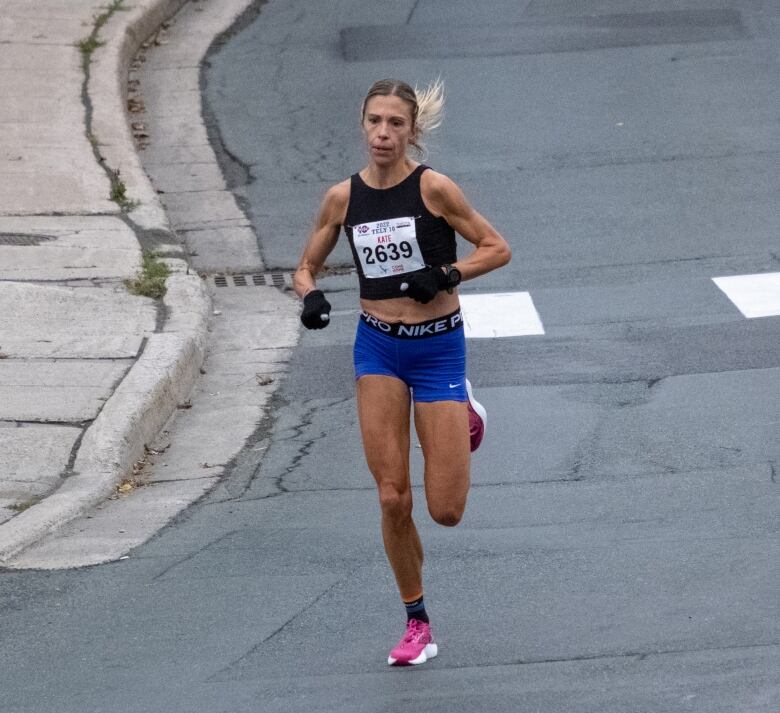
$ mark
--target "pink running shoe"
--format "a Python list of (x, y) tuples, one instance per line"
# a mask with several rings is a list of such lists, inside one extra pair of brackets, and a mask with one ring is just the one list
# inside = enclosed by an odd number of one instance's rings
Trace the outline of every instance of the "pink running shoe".
[(406, 632), (394, 649), (390, 653), (387, 664), (402, 666), (423, 664), (429, 659), (437, 656), (438, 648), (432, 636), (429, 624), (416, 619), (410, 619), (407, 623)]
[(466, 386), (468, 398), (469, 429), (470, 439), (470, 448), (472, 452), (476, 451), (483, 439), (486, 428), (487, 413), (484, 407), (474, 399), (470, 381), (466, 378)]

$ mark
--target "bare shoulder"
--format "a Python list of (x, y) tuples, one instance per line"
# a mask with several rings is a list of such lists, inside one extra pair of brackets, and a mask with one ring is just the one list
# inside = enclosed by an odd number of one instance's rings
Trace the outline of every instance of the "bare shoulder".
[(459, 189), (456, 183), (446, 175), (432, 169), (428, 169), (423, 172), (421, 176), (421, 189), (427, 196), (434, 197), (442, 197), (454, 191), (459, 193)]
[(350, 190), (350, 181), (346, 180), (332, 186), (326, 191), (321, 201), (318, 212), (317, 225), (321, 227), (342, 225), (345, 219), (349, 202)]
[(420, 187), (423, 200), (434, 215), (447, 214), (461, 206), (466, 201), (461, 189), (454, 181), (444, 174), (431, 169), (422, 172)]
[(346, 215), (348, 205), (350, 196), (350, 179), (346, 180), (332, 186), (325, 193), (321, 203), (320, 212), (321, 216), (327, 216), (329, 222), (335, 222), (342, 223)]

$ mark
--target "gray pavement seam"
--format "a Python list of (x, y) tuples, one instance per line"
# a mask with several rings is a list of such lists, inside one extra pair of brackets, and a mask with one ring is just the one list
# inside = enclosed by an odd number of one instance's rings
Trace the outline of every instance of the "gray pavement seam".
[(99, 15), (95, 16), (92, 30), (87, 37), (79, 41), (77, 45), (82, 55), (82, 70), (84, 74), (81, 93), (85, 111), (86, 136), (90, 143), (96, 161), (106, 173), (111, 187), (110, 199), (118, 205), (123, 212), (127, 212), (138, 204), (126, 195), (126, 186), (121, 178), (119, 170), (110, 168), (100, 152), (100, 139), (93, 133), (92, 126), (93, 106), (89, 91), (90, 73), (93, 53), (106, 42), (99, 39), (101, 29), (117, 11), (124, 11), (128, 10), (123, 5), (124, 0), (115, 0)]

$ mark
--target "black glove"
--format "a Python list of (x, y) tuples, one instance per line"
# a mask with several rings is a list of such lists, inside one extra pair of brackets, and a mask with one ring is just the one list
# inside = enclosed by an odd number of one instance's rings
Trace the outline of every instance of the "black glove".
[(331, 310), (331, 306), (321, 290), (312, 290), (304, 297), (303, 301), (304, 307), (300, 317), (302, 324), (308, 329), (321, 329), (325, 327), (329, 324), (329, 314)]
[(413, 273), (409, 275), (405, 282), (407, 286), (404, 291), (404, 295), (424, 304), (429, 302), (442, 290), (447, 289), (448, 285), (447, 274), (439, 267), (435, 267), (427, 266), (421, 270)]

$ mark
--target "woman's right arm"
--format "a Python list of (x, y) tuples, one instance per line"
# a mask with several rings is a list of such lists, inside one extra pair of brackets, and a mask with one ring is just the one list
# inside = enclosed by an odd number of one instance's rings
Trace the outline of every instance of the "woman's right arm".
[(350, 181), (346, 180), (330, 188), (326, 193), (321, 204), (314, 227), (309, 237), (298, 265), (293, 277), (293, 286), (297, 295), (301, 298), (316, 288), (316, 278), (323, 266), (325, 261), (336, 245), (341, 227), (346, 217), (350, 191)]

